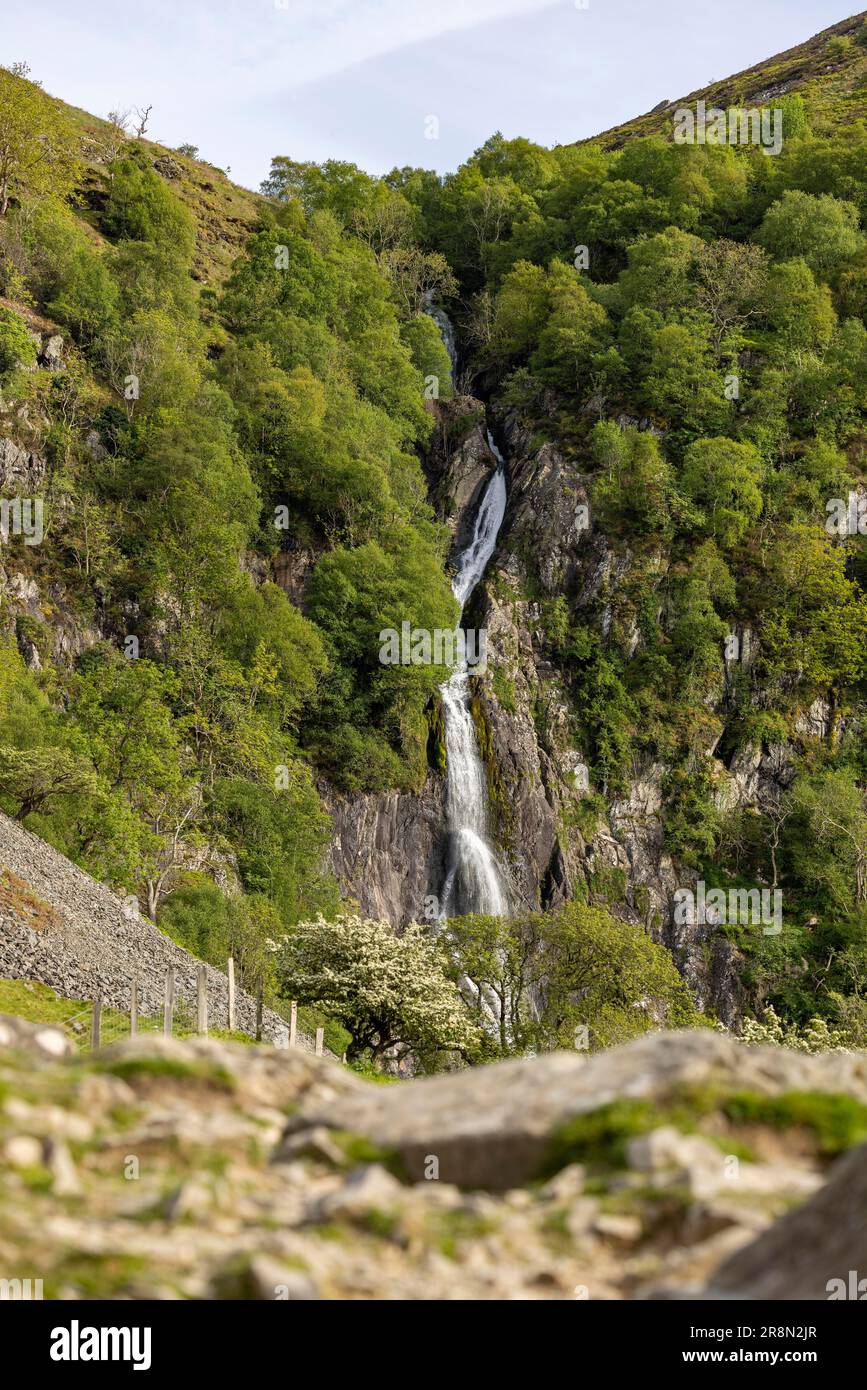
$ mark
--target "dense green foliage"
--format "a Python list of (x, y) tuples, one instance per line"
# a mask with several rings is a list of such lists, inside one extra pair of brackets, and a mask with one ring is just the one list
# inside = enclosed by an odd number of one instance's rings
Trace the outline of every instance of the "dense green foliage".
[[(348, 788), (416, 786), (426, 773), (424, 709), (439, 673), (414, 667), (389, 681), (377, 660), (380, 628), (407, 620), (430, 627), (452, 627), (456, 612), (444, 566), (445, 535), (429, 508), (417, 450), (433, 428), (428, 399), (450, 391), (448, 357), (424, 307), (428, 292), (453, 285), (442, 257), (425, 257), (402, 232), (384, 208), (346, 227), (339, 206), (307, 199), (260, 205), (261, 222), (222, 290), (199, 291), (195, 219), (137, 142), (127, 142), (107, 168), (93, 229), (69, 195), (78, 169), (71, 159), (67, 183), (20, 160), (0, 191), (9, 200), (0, 223), (0, 288), (20, 309), (0, 308), (0, 384), (17, 414), (14, 435), (45, 460), (46, 545), (15, 552), (45, 593), (55, 582), (75, 626), (91, 632), (78, 659), (57, 661), (47, 626), (22, 617), (4, 640), (0, 700), (0, 804), (98, 875), (138, 897), (147, 911), (198, 953), (219, 964), (233, 945), (248, 983), (261, 982), (263, 939), (306, 915), (338, 907), (337, 886), (322, 864), (331, 826), (314, 784), (314, 765)], [(62, 111), (18, 75), (2, 72), (9, 128), (62, 152), (78, 140)], [(61, 373), (37, 372), (28, 316), (48, 314), (71, 339)], [(260, 572), (283, 549), (303, 564), (309, 597), (303, 611)], [(205, 857), (209, 870), (242, 894), (228, 897), (191, 870)]]
[[(550, 592), (531, 574), (549, 648), (572, 694), (574, 738), (590, 761), (594, 786), (609, 799), (625, 792), (636, 767), (663, 764), (665, 849), (712, 884), (764, 883), (783, 888), (785, 929), (779, 938), (758, 938), (753, 929), (726, 928), (744, 953), (747, 997), (758, 1010), (770, 1000), (797, 1025), (819, 1013), (862, 1039), (865, 937), (863, 721), (867, 670), (867, 573), (863, 534), (831, 535), (826, 504), (864, 481), (867, 401), (867, 132), (861, 124), (814, 131), (810, 105), (799, 96), (784, 99), (785, 143), (778, 158), (751, 146), (677, 145), (660, 136), (631, 140), (615, 151), (590, 145), (549, 149), (495, 135), (457, 173), (437, 182), (417, 169), (396, 171), (385, 181), (416, 207), (423, 247), (445, 253), (459, 277), (464, 302), (463, 347), (495, 400), (519, 410), (535, 436), (558, 444), (589, 475), (592, 516), (626, 567), (627, 579), (601, 595), (599, 612), (579, 608), (579, 591)], [(739, 757), (784, 756), (789, 787), (778, 806), (739, 812), (711, 772), (711, 750), (727, 765)]]
[(477, 915), (450, 919), (443, 936), (453, 974), (494, 1055), (569, 1048), (596, 1049), (621, 1043), (655, 1026), (697, 1026), (703, 1023), (668, 952), (650, 940), (641, 927), (617, 919), (604, 909), (589, 907), (575, 899), (556, 911), (519, 914), (508, 919)]
[[(56, 650), (39, 622), (5, 623), (0, 674), (0, 805), (108, 881), (131, 892), (182, 941), (217, 963), (233, 945), (250, 982), (280, 986), (263, 939), (338, 907), (337, 887), (322, 866), (329, 830), (315, 776), (349, 792), (419, 787), (426, 776), (429, 705), (443, 671), (378, 662), (382, 628), (451, 628), (456, 612), (445, 568), (447, 534), (432, 512), (418, 455), (434, 429), (430, 401), (452, 393), (448, 357), (426, 307), (452, 301), (467, 380), (577, 462), (587, 480), (593, 520), (627, 575), (588, 611), (575, 587), (552, 592), (531, 572), (547, 652), (565, 679), (574, 742), (590, 762), (594, 808), (622, 796), (639, 766), (663, 766), (665, 851), (712, 883), (762, 882), (785, 889), (785, 931), (775, 939), (726, 928), (744, 953), (749, 996), (797, 1026), (819, 1013), (861, 1037), (867, 976), (867, 814), (862, 730), (867, 669), (867, 562), (862, 535), (838, 536), (826, 529), (826, 504), (864, 481), (867, 387), (867, 132), (859, 122), (832, 131), (798, 94), (783, 98), (786, 140), (778, 158), (752, 146), (679, 146), (660, 136), (553, 149), (495, 135), (451, 176), (406, 167), (378, 180), (341, 161), (315, 165), (276, 157), (251, 239), (223, 286), (202, 289), (200, 227), (139, 142), (124, 142), (87, 198), (77, 193), (77, 135), (60, 108), (18, 75), (0, 69), (0, 108), (9, 154), (0, 168), (0, 295), (0, 382), (4, 427), (45, 459), (46, 546), (16, 549), (16, 561), (68, 609), (69, 626), (89, 632), (82, 655)], [(563, 914), (457, 925), (453, 945), (488, 966), (532, 947), (549, 992), (542, 1021), (519, 1012), (499, 1046), (549, 1046), (565, 1039), (591, 1005), (599, 1039), (623, 1036), (643, 970), (675, 1011), (683, 1003), (648, 941), (577, 905)], [(742, 811), (718, 784), (710, 752), (723, 762), (776, 755), (788, 768), (780, 803)], [(623, 969), (582, 988), (563, 984), (550, 962), (598, 940)], [(62, 327), (70, 343), (63, 372), (36, 371), (29, 327), (42, 314)], [(203, 856), (242, 892), (231, 899), (190, 868)]]

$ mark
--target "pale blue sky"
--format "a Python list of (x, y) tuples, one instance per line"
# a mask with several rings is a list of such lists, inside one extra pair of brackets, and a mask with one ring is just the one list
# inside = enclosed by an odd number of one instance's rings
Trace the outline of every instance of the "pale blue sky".
[[(102, 116), (115, 107), (154, 104), (148, 135), (167, 144), (191, 143), (240, 182), (256, 188), (275, 153), (302, 159), (343, 158), (378, 173), (403, 163), (452, 170), (496, 129), (551, 145), (586, 137), (790, 47), (851, 13), (843, 0), (720, 0), (699, 5), (687, 0), (590, 0), (583, 10), (572, 0), (240, 0), (36, 0), (0, 0), (0, 62), (26, 60), (48, 91)], [(439, 139), (425, 138), (428, 116), (439, 120)]]

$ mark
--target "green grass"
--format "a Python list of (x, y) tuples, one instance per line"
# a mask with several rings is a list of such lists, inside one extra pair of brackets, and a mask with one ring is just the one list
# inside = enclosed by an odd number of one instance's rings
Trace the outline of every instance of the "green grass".
[[(44, 983), (26, 980), (4, 979), (0, 981), (0, 1013), (22, 1018), (30, 1022), (61, 1027), (85, 1050), (91, 1045), (92, 1004), (88, 1001), (65, 999)], [(325, 1047), (339, 1058), (344, 1054), (352, 1036), (337, 1022), (318, 1010), (302, 1005), (298, 1010), (298, 1029), (313, 1038), (318, 1027), (325, 1027)], [(103, 1046), (130, 1036), (129, 1014), (103, 1006), (101, 1013), (101, 1041)], [(218, 1041), (255, 1046), (255, 1039), (249, 1034), (235, 1030), (210, 1028), (207, 1036)], [(162, 1014), (155, 1016), (139, 1016), (138, 1025), (140, 1033), (161, 1033), (163, 1028)], [(198, 1036), (182, 1012), (176, 1015), (173, 1036), (183, 1039)], [(354, 1068), (368, 1079), (385, 1083), (395, 1080), (360, 1064)], [(69, 1025), (73, 1019), (80, 1025), (74, 1030)]]
[(311, 1006), (299, 1005), (297, 1012), (297, 1022), (299, 1030), (314, 1038), (318, 1027), (324, 1027), (324, 1046), (340, 1059), (351, 1041), (351, 1034), (338, 1022), (321, 1011)]
[[(64, 998), (48, 986), (36, 981), (4, 979), (0, 981), (0, 1013), (18, 1017), (33, 1023), (61, 1027), (76, 1041), (89, 1045), (91, 1033), (92, 1007), (91, 1002)], [(129, 1016), (113, 1009), (103, 1007), (100, 1015), (102, 1042), (110, 1041), (129, 1032)], [(144, 1032), (157, 1026), (157, 1021), (140, 1019), (140, 1026)], [(81, 1026), (75, 1031), (68, 1026), (73, 1019)]]
[(349, 1165), (378, 1163), (384, 1167), (395, 1177), (402, 1181), (408, 1181), (408, 1176), (403, 1160), (396, 1151), (383, 1148), (375, 1144), (365, 1136), (350, 1131), (334, 1130), (329, 1135), (344, 1155)]
[(104, 1059), (97, 1057), (94, 1062), (95, 1069), (129, 1080), (145, 1077), (156, 1077), (185, 1082), (203, 1083), (219, 1090), (230, 1091), (235, 1090), (236, 1080), (226, 1068), (206, 1062), (181, 1058), (156, 1056), (152, 1057), (127, 1057)]
[(458, 1261), (463, 1243), (472, 1242), (496, 1229), (496, 1223), (488, 1216), (459, 1208), (433, 1213), (431, 1218), (433, 1238), (441, 1253), (451, 1260)]
[(732, 1094), (723, 1104), (722, 1111), (733, 1123), (766, 1125), (775, 1129), (806, 1128), (813, 1133), (821, 1153), (826, 1156), (836, 1156), (853, 1145), (867, 1139), (867, 1106), (844, 1094), (813, 1092), (789, 1092), (777, 1097), (767, 1097), (748, 1092)]
[(400, 1084), (403, 1078), (379, 1070), (368, 1060), (361, 1058), (348, 1063), (347, 1068), (365, 1079), (379, 1085), (385, 1085)]
[(615, 1102), (590, 1112), (573, 1117), (555, 1130), (538, 1176), (542, 1179), (550, 1178), (569, 1164), (579, 1163), (608, 1168), (620, 1168), (626, 1166), (626, 1146), (632, 1137), (645, 1133), (667, 1122), (667, 1117), (651, 1102), (643, 1100), (625, 1100)]
[(0, 1013), (16, 1016), (35, 1023), (62, 1024), (86, 1007), (81, 1002), (63, 999), (47, 986), (37, 982), (3, 979), (0, 983)]
[(717, 1115), (728, 1123), (718, 1135), (703, 1124), (700, 1133), (727, 1154), (733, 1153), (747, 1162), (755, 1158), (754, 1150), (729, 1131), (728, 1126), (762, 1126), (774, 1129), (800, 1128), (811, 1133), (818, 1154), (828, 1159), (867, 1139), (867, 1106), (842, 1093), (787, 1092), (773, 1098), (749, 1091), (725, 1092), (713, 1087), (680, 1089), (667, 1101), (656, 1103), (645, 1100), (621, 1100), (569, 1119), (553, 1133), (538, 1178), (544, 1181), (571, 1163), (581, 1163), (597, 1171), (625, 1168), (629, 1139), (665, 1125), (686, 1133), (697, 1132), (700, 1122)]
[(372, 1207), (363, 1215), (363, 1224), (371, 1234), (383, 1239), (393, 1238), (399, 1223), (399, 1213)]
[(56, 1269), (50, 1279), (45, 1281), (45, 1293), (48, 1298), (56, 1298), (59, 1288), (70, 1285), (87, 1298), (103, 1298), (115, 1296), (126, 1291), (136, 1278), (146, 1272), (147, 1265), (144, 1257), (119, 1253), (105, 1254), (74, 1252)]

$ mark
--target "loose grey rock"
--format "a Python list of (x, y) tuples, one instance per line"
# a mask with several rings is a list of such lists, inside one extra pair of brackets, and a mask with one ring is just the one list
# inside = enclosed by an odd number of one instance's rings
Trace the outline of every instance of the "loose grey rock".
[(44, 1161), (53, 1178), (53, 1190), (56, 1196), (67, 1196), (78, 1195), (81, 1191), (81, 1184), (75, 1165), (65, 1142), (59, 1139), (48, 1139), (45, 1144)]
[[(0, 1048), (12, 1048), (45, 1058), (58, 1059), (72, 1054), (75, 1050), (72, 1042), (61, 1030), (40, 1024), (31, 1023), (23, 1019), (6, 1015), (0, 1015)], [(0, 945), (0, 962), (3, 966), (2, 973), (3, 977), (10, 978), (5, 966), (2, 947)], [(0, 923), (5, 928), (5, 920), (0, 913)]]
[(387, 1210), (403, 1199), (405, 1188), (379, 1164), (369, 1164), (353, 1169), (339, 1189), (321, 1199), (315, 1206), (315, 1219), (326, 1220), (337, 1218), (355, 1218), (363, 1216), (373, 1210)]
[[(17, 822), (0, 812), (0, 864), (18, 876), (52, 911), (42, 930), (35, 932), (9, 909), (0, 909), (0, 978), (40, 980), (64, 997), (88, 1002), (99, 994), (105, 1006), (128, 1012), (132, 977), (138, 980), (140, 1014), (158, 1017), (162, 1014), (167, 969), (175, 970), (175, 992), (178, 1010), (185, 1004), (194, 1018), (199, 961), (173, 942), (130, 903), (115, 894)], [(207, 965), (210, 1027), (228, 1027), (228, 979), (223, 973)], [(63, 1048), (58, 1030), (23, 1028), (18, 1021), (5, 1019), (2, 1026), (23, 1042), (45, 1034), (41, 1049)], [(236, 1028), (253, 1035), (256, 1025), (256, 1000), (239, 989), (236, 993)], [(266, 1008), (263, 1019), (263, 1039), (280, 1044), (288, 1037), (286, 1021)], [(299, 1033), (298, 1050), (314, 1051), (314, 1040)]]
[(264, 1256), (258, 1256), (250, 1262), (250, 1275), (256, 1296), (263, 1299), (272, 1298), (278, 1301), (317, 1301), (319, 1296), (312, 1281), (299, 1270), (282, 1266), (276, 1261)]
[(62, 370), (64, 365), (63, 356), (64, 338), (60, 335), (51, 335), (44, 344), (39, 359), (40, 365), (50, 371), (57, 371)]
[(16, 1169), (23, 1169), (35, 1167), (41, 1164), (43, 1159), (43, 1148), (41, 1142), (32, 1136), (26, 1135), (16, 1135), (6, 1141), (3, 1151), (3, 1155), (6, 1162)]

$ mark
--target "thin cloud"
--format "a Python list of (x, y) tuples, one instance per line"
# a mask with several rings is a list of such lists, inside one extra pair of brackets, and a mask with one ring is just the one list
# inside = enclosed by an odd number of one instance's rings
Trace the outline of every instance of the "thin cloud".
[[(376, 57), (387, 55), (407, 46), (484, 24), (552, 8), (552, 0), (472, 0), (438, 0), (434, 3), (407, 4), (407, 0), (289, 0), (285, 10), (275, 3), (274, 26), (269, 40), (280, 50), (269, 57), (266, 68), (269, 78), (278, 77), (284, 88), (310, 84)], [(280, 24), (285, 24), (285, 34), (280, 32)]]

